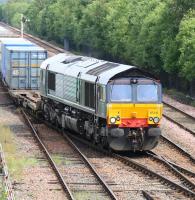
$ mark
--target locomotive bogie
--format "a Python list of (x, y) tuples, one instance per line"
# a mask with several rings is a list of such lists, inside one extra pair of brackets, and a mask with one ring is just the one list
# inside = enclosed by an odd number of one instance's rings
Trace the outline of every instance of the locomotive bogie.
[[(60, 113), (57, 104), (51, 100), (46, 102), (44, 101), (43, 105), (45, 117), (50, 123), (54, 124), (64, 130), (72, 130), (77, 133), (94, 142), (102, 145), (105, 147), (110, 148), (116, 151), (140, 151), (153, 149), (157, 145), (159, 137), (161, 133), (160, 128), (156, 127), (144, 128), (133, 128), (129, 127), (124, 128), (116, 127), (110, 127), (106, 126), (106, 119), (99, 119), (95, 125), (93, 118), (95, 117), (93, 115), (76, 109), (66, 105), (60, 104), (61, 106)], [(49, 117), (47, 116), (49, 113)]]

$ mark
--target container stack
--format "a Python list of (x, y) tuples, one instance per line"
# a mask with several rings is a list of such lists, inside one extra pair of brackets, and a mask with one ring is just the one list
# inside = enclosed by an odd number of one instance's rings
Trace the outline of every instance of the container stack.
[(0, 52), (0, 71), (2, 78), (3, 82), (11, 89), (15, 89), (18, 90), (22, 89), (37, 90), (39, 89), (40, 67), (41, 63), (47, 58), (47, 52), (46, 50), (27, 40), (22, 38), (1, 38), (0, 41), (0, 47), (1, 45)]

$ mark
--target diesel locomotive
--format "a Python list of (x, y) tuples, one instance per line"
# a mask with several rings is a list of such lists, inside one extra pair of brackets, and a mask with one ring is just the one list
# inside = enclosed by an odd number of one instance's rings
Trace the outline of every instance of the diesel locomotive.
[(95, 143), (116, 151), (143, 151), (153, 149), (158, 143), (159, 137), (161, 133), (160, 127), (160, 123), (162, 116), (162, 96), (161, 85), (158, 81), (151, 77), (146, 73), (136, 67), (96, 59), (87, 57), (65, 54), (59, 54), (46, 60), (41, 64), (40, 75), (40, 79), (41, 111), (45, 119), (63, 129), (69, 129), (82, 135)]

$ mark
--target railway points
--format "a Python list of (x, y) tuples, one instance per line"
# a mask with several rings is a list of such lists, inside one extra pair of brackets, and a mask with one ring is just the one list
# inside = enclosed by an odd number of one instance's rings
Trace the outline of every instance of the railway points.
[[(147, 158), (144, 154), (142, 158), (139, 155), (136, 159), (136, 155), (130, 156), (121, 155), (106, 151), (93, 145), (92, 144), (77, 137), (71, 135), (69, 136), (73, 138), (76, 140), (81, 141), (81, 146), (84, 144), (90, 147), (90, 151), (87, 151), (86, 148), (82, 148), (84, 152), (85, 152), (90, 155), (91, 153), (91, 148), (95, 149), (97, 154), (98, 152), (103, 153), (104, 156), (110, 156), (123, 163), (131, 168), (135, 169), (137, 171), (139, 171), (146, 176), (141, 175), (140, 176), (140, 177), (144, 177), (149, 175), (155, 183), (155, 179), (159, 180), (161, 183), (170, 186), (170, 188), (174, 188), (174, 192), (178, 193), (175, 191), (182, 191), (182, 195), (176, 198), (195, 198), (194, 197), (195, 193), (186, 187), (179, 184), (177, 180), (173, 179), (173, 180), (169, 179), (175, 175), (168, 176), (169, 172), (161, 173), (162, 168), (161, 164), (157, 164), (157, 171), (156, 172), (152, 166), (147, 164), (146, 161)], [(158, 191), (158, 189), (153, 189), (151, 192), (147, 189), (145, 190), (150, 192), (148, 193), (152, 193), (156, 195), (155, 196), (160, 198), (161, 194), (163, 191), (162, 186), (161, 187), (162, 190)], [(172, 194), (171, 195), (171, 191), (166, 192), (168, 191), (164, 190), (165, 193), (169, 193), (169, 197), (171, 198), (171, 196), (175, 198), (177, 197)], [(154, 156), (151, 156), (147, 159), (150, 159)], [(170, 171), (170, 168), (166, 170)], [(132, 171), (132, 169), (128, 170)], [(138, 172), (134, 172), (135, 174)]]
[(152, 154), (157, 154), (158, 157), (165, 160), (165, 161), (171, 165), (183, 174), (183, 175), (188, 178), (187, 183), (189, 179), (192, 183), (192, 187), (194, 187), (195, 177), (195, 159), (193, 155), (192, 155), (180, 146), (175, 143), (166, 137), (165, 136), (161, 136), (161, 138), (160, 143), (156, 149), (152, 150)]

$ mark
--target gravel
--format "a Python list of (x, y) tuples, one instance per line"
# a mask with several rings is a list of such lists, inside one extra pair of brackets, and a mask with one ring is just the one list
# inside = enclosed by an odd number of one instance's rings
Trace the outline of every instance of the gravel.
[(195, 136), (190, 133), (179, 127), (173, 123), (168, 120), (164, 118), (163, 118), (161, 122), (161, 127), (163, 134), (169, 138), (177, 144), (179, 145), (188, 151), (191, 155), (195, 155)]
[(1, 125), (0, 127), (0, 131), (3, 131), (6, 136), (6, 141), (1, 141), (3, 144), (6, 156), (13, 186), (15, 197), (16, 199), (25, 200), (34, 200), (32, 199), (41, 200), (46, 200), (50, 199), (53, 200), (57, 200), (66, 199), (63, 190), (59, 184), (57, 179), (44, 156), (44, 155), (40, 150), (31, 133), (28, 128), (25, 124), (17, 109), (12, 106), (7, 107), (0, 107), (0, 121)]
[[(163, 184), (156, 179), (146, 175), (134, 169), (115, 159), (111, 157), (108, 157), (99, 153), (95, 151), (88, 147), (87, 149), (85, 145), (79, 144), (82, 151), (89, 159), (96, 168), (96, 169), (103, 177), (107, 183), (111, 186), (112, 190), (116, 193), (118, 198), (122, 200), (123, 199), (145, 199), (142, 194), (141, 190), (147, 191), (158, 199), (184, 199), (188, 199), (184, 197), (184, 196), (173, 190), (169, 187)], [(143, 159), (139, 155), (136, 159)]]
[(171, 98), (167, 95), (164, 94), (163, 96), (163, 100), (173, 106), (183, 111), (183, 112), (187, 112), (186, 113), (191, 115), (191, 116), (195, 117), (195, 107), (190, 106), (185, 104), (183, 104)]

